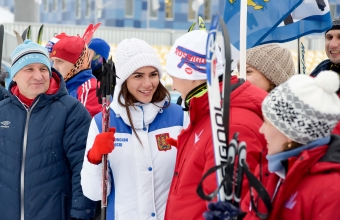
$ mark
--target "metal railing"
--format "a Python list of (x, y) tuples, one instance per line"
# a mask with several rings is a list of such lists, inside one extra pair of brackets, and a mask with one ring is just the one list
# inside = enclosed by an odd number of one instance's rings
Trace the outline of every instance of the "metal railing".
[[(123, 39), (135, 37), (146, 41), (151, 45), (159, 45), (172, 46), (177, 38), (186, 33), (186, 31), (179, 30), (159, 29), (148, 29), (126, 28), (110, 27), (100, 26), (94, 36), (104, 39), (111, 44), (117, 44), (123, 40)], [(32, 38), (36, 39), (41, 24), (37, 23), (22, 23), (17, 22), (15, 23), (4, 23), (5, 33), (3, 55), (3, 60), (4, 60), (10, 63), (10, 56), (17, 45), (16, 39), (12, 31), (15, 30), (19, 33), (21, 33), (31, 24)], [(72, 25), (44, 24), (44, 27), (42, 39), (45, 43), (53, 37), (55, 33), (59, 33), (64, 32), (70, 35), (76, 35), (78, 34), (82, 36), (88, 26)], [(306, 50), (317, 50), (324, 51), (324, 35), (319, 34), (317, 35), (310, 35), (305, 37), (305, 44)], [(297, 40), (281, 44), (283, 46), (291, 50), (297, 50)], [(222, 37), (218, 37), (218, 41), (220, 41)]]

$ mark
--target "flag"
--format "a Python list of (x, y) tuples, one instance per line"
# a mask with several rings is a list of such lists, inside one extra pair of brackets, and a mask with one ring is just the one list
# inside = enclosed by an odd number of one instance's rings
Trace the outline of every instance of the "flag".
[[(247, 0), (247, 42), (246, 49), (250, 48), (260, 44), (267, 36), (271, 32), (290, 14), (301, 4), (303, 0), (268, 0), (270, 1), (257, 0), (256, 3), (252, 0)], [(224, 13), (224, 20), (228, 28), (230, 35), (230, 42), (235, 48), (239, 50), (240, 18), (240, 0), (226, 0), (225, 8)]]
[(281, 43), (293, 40), (312, 33), (320, 33), (325, 31), (331, 28), (332, 22), (328, 0), (304, 0), (291, 14), (290, 18), (290, 22), (287, 23), (283, 22), (276, 28), (266, 36), (262, 43), (278, 42)]
[(151, 3), (152, 7), (152, 11), (155, 11), (159, 9), (160, 7), (160, 5), (159, 0), (152, 0), (152, 5)]
[(204, 2), (204, 0), (193, 0), (192, 3), (191, 7), (193, 11), (195, 11), (197, 13), (199, 9), (199, 8)]

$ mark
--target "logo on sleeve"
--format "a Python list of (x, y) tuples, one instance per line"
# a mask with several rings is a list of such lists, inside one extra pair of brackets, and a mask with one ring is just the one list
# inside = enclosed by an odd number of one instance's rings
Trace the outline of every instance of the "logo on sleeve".
[(200, 139), (200, 137), (203, 131), (203, 130), (197, 135), (195, 132), (195, 145)]
[(171, 145), (166, 142), (166, 138), (170, 138), (169, 133), (162, 133), (164, 134), (160, 134), (156, 135), (156, 140), (159, 152), (160, 151), (166, 151), (171, 149)]
[(286, 202), (285, 207), (289, 209), (293, 209), (296, 203), (296, 200), (295, 199), (298, 193), (297, 191), (296, 193), (292, 195), (288, 201)]
[(9, 128), (9, 124), (12, 122), (8, 121), (3, 121), (2, 123), (1, 121), (1, 126), (0, 127), (5, 128)]

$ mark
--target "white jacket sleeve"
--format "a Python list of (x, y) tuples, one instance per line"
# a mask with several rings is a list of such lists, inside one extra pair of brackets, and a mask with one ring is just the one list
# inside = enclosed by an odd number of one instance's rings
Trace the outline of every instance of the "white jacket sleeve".
[[(89, 150), (91, 149), (94, 142), (96, 135), (100, 133), (99, 132), (97, 125), (93, 117), (89, 130), (84, 158), (83, 165), (81, 172), (81, 184), (83, 192), (84, 195), (88, 198), (94, 201), (98, 201), (101, 200), (102, 196), (102, 188), (101, 184), (102, 174), (102, 163), (96, 165), (89, 162), (87, 156)], [(108, 194), (110, 191), (110, 181), (108, 181)]]

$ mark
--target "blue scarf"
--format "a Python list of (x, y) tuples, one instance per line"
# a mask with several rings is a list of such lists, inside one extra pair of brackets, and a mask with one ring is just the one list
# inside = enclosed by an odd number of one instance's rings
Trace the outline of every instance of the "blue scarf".
[(298, 156), (302, 151), (311, 149), (322, 146), (329, 143), (330, 141), (330, 136), (326, 136), (328, 137), (321, 138), (314, 141), (304, 146), (296, 148), (292, 150), (286, 151), (272, 155), (267, 155), (266, 157), (268, 161), (268, 168), (271, 173), (276, 172), (281, 170), (284, 169), (284, 168), (281, 162), (286, 160), (294, 156)]

